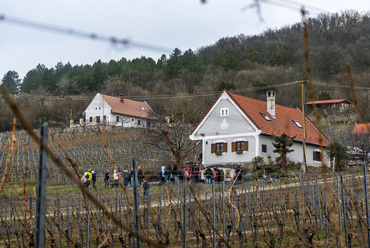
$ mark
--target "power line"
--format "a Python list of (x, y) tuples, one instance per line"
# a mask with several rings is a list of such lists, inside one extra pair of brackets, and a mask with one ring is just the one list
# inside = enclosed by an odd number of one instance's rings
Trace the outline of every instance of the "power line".
[[(315, 83), (312, 85), (318, 85), (325, 86), (331, 88), (349, 88), (347, 89), (351, 88), (351, 86), (347, 85), (330, 85), (323, 83)], [(370, 87), (363, 87), (359, 86), (361, 87), (353, 87), (356, 90), (370, 90)]]
[(330, 11), (320, 8), (314, 6), (301, 3), (297, 2), (298, 1), (288, 0), (268, 0), (271, 1), (288, 2), (293, 6), (295, 5), (300, 7), (300, 9), (303, 7), (309, 10), (309, 11), (313, 11), (318, 13), (325, 12), (330, 12)]
[(283, 8), (292, 10), (296, 11), (300, 11), (304, 10), (307, 12), (317, 14), (324, 12), (331, 12), (317, 7), (305, 4), (300, 3), (292, 0), (254, 0), (254, 2), (248, 5), (244, 6), (241, 10), (244, 11), (251, 8), (256, 8), (258, 14), (263, 21), (263, 19), (261, 15), (261, 5), (262, 3), (277, 6)]
[(116, 45), (131, 46), (148, 50), (152, 50), (157, 51), (164, 52), (168, 53), (173, 51), (173, 49), (161, 46), (151, 44), (142, 42), (133, 41), (126, 38), (119, 38), (112, 36), (104, 35), (70, 28), (54, 25), (37, 22), (20, 18), (15, 17), (11, 17), (0, 13), (0, 21), (5, 22), (16, 25), (51, 32), (59, 33), (59, 34), (75, 36), (80, 38), (84, 38), (89, 39), (102, 41), (111, 43), (112, 45)]
[[(145, 100), (177, 99), (186, 98), (202, 97), (217, 96), (222, 92), (218, 91), (216, 92), (194, 93), (185, 94), (169, 95), (158, 95), (144, 96), (146, 95), (138, 96), (124, 96), (128, 99)], [(297, 81), (292, 82), (285, 82), (285, 83), (269, 85), (257, 87), (252, 87), (240, 89), (235, 90), (236, 93), (243, 93), (274, 88), (278, 88), (285, 87), (301, 83)], [(77, 100), (86, 101), (91, 101), (94, 97), (78, 97), (80, 96), (72, 97), (64, 97), (53, 96), (27, 95), (23, 95), (23, 97), (28, 98), (34, 98), (39, 99), (41, 98), (47, 100), (68, 100), (79, 101)], [(314, 85), (318, 85), (323, 86), (330, 88), (350, 88), (350, 86), (344, 85), (337, 85), (321, 83), (314, 83)], [(354, 87), (355, 90), (370, 90), (370, 87)]]

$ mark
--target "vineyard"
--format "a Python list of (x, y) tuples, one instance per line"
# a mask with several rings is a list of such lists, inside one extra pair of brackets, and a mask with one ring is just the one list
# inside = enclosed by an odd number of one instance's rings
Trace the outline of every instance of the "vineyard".
[[(65, 163), (71, 164), (69, 169), (73, 172), (72, 160), (76, 164), (80, 173), (89, 169), (95, 170), (98, 176), (97, 185), (88, 189), (88, 194), (75, 186), (73, 182), (53, 160), (47, 158), (47, 172), (45, 238), (45, 247), (138, 247), (137, 241), (141, 246), (174, 247), (328, 247), (366, 247), (368, 240), (367, 182), (362, 175), (324, 174), (327, 178), (308, 173), (304, 175), (287, 173), (278, 184), (268, 184), (258, 180), (246, 182), (237, 185), (233, 182), (214, 183), (210, 184), (183, 182), (173, 185), (159, 184), (153, 179), (148, 196), (144, 197), (142, 189), (139, 189), (137, 215), (135, 210), (134, 191), (132, 187), (104, 188), (103, 173), (106, 169), (112, 170), (115, 166), (132, 168), (134, 156), (136, 163), (142, 167), (146, 178), (156, 178), (159, 173), (159, 166), (176, 162), (170, 151), (163, 148), (164, 144), (158, 146), (158, 137), (148, 139), (147, 130), (118, 130), (107, 132), (73, 132), (67, 133), (56, 130), (50, 130), (48, 145)], [(25, 132), (1, 134), (0, 156), (1, 160), (0, 174), (2, 178), (5, 166), (9, 167), (5, 185), (0, 196), (0, 219), (1, 223), (0, 240), (0, 247), (35, 247), (36, 197), (35, 189), (38, 177), (39, 147)], [(106, 206), (106, 210), (92, 203), (91, 196)], [(199, 151), (195, 149), (188, 159), (195, 159)], [(114, 217), (123, 225), (118, 225), (113, 221)], [(112, 215), (107, 214), (108, 209)]]
[[(81, 171), (86, 171), (90, 169), (95, 170), (98, 175), (103, 175), (106, 169), (110, 170), (114, 168), (111, 160), (104, 146), (99, 132), (89, 131), (80, 133), (76, 132), (65, 133), (57, 130), (54, 134), (52, 131), (48, 144), (51, 149), (60, 157), (64, 157), (63, 150), (77, 163)], [(145, 136), (145, 130), (116, 130), (118, 131), (103, 132), (104, 137), (107, 141), (108, 148), (118, 168), (125, 166), (130, 167), (132, 158), (136, 156), (138, 164), (145, 169), (159, 168), (164, 163), (171, 162), (171, 154), (169, 150), (161, 149), (151, 143)], [(39, 148), (26, 132), (16, 133), (15, 139), (17, 140), (14, 150), (8, 173), (10, 178), (13, 183), (23, 183), (23, 177), (26, 167), (28, 167), (27, 183), (36, 182), (39, 154)], [(7, 161), (7, 155), (9, 154), (12, 140), (12, 133), (4, 133), (0, 135), (1, 144), (0, 149), (0, 176), (2, 173)], [(49, 183), (60, 184), (64, 184), (68, 181), (67, 178), (58, 166), (49, 158), (47, 163)], [(193, 157), (197, 156), (194, 153)], [(196, 152), (199, 152), (199, 148)]]

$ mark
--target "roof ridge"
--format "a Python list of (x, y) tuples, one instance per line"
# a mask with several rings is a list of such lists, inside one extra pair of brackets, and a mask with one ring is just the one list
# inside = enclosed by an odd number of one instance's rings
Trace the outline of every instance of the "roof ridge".
[[(228, 93), (231, 94), (242, 97), (250, 99), (256, 101), (262, 102), (267, 104), (267, 101), (256, 99), (250, 97), (237, 94), (233, 93)], [(295, 108), (294, 107), (290, 107), (279, 104), (275, 104), (275, 106), (277, 106), (290, 109), (295, 110)], [(266, 112), (267, 114), (267, 110), (266, 108)]]

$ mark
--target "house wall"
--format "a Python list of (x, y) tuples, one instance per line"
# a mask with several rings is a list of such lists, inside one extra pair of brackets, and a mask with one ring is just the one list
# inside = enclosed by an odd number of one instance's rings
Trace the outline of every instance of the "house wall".
[[(256, 155), (256, 144), (257, 140), (255, 136), (252, 134), (248, 136), (223, 137), (215, 139), (209, 139), (205, 142), (203, 142), (203, 157), (204, 165), (208, 165), (233, 164), (240, 164), (248, 162), (252, 160)], [(248, 141), (248, 151), (244, 151), (240, 154), (232, 151), (231, 143), (236, 141)], [(227, 152), (223, 152), (222, 154), (218, 155), (214, 153), (211, 153), (211, 144), (220, 142), (227, 143)]]
[[(146, 119), (144, 119), (128, 116), (113, 114), (112, 115), (114, 121), (115, 122), (111, 124), (113, 125), (125, 127), (147, 127), (148, 123), (152, 123)], [(119, 116), (119, 122), (116, 122), (117, 116)]]
[(93, 121), (98, 115), (100, 118), (100, 123), (103, 124), (103, 118), (104, 114), (106, 117), (106, 121), (109, 123), (113, 121), (113, 117), (111, 113), (111, 107), (104, 101), (103, 97), (99, 94), (97, 94), (88, 106), (85, 111), (85, 120), (86, 124), (91, 124), (95, 121), (91, 122), (90, 121), (90, 117), (92, 117)]
[[(215, 136), (228, 135), (238, 133), (246, 133), (255, 132), (251, 124), (246, 121), (246, 120), (230, 101), (226, 98), (227, 99), (221, 99), (219, 103), (212, 111), (208, 117), (195, 135), (199, 137), (208, 136)], [(225, 116), (221, 116), (221, 110), (228, 110), (228, 115)]]
[[(275, 161), (280, 155), (277, 153), (272, 152), (275, 148), (272, 144), (273, 140), (273, 136), (264, 135), (260, 135), (260, 140), (259, 153), (264, 159), (264, 161), (268, 161), (268, 157), (270, 154), (272, 161)], [(294, 142), (293, 146), (290, 148), (294, 150), (294, 151), (288, 154), (288, 158), (292, 161), (297, 162), (303, 162), (303, 143), (299, 142)], [(306, 144), (306, 164), (312, 166), (319, 166), (321, 165), (321, 161), (316, 161), (313, 159), (313, 155), (314, 151), (320, 151), (320, 150), (319, 146), (314, 145), (310, 144)], [(327, 165), (328, 167), (330, 163), (330, 161), (327, 157), (324, 150), (324, 153), (323, 158)], [(262, 152), (262, 145), (266, 145), (267, 147), (267, 152)]]
[[(219, 164), (242, 163), (249, 161), (256, 156), (257, 152), (255, 148), (258, 141), (257, 139), (258, 133), (254, 128), (231, 102), (226, 98), (221, 98), (220, 101), (210, 113), (210, 114), (198, 131), (198, 132), (194, 134), (194, 139), (202, 140), (203, 150), (203, 160), (205, 165)], [(240, 154), (232, 151), (231, 143), (238, 141), (248, 141), (248, 151), (244, 151)], [(221, 156), (211, 152), (211, 145), (218, 142), (227, 143), (227, 152), (222, 153)]]

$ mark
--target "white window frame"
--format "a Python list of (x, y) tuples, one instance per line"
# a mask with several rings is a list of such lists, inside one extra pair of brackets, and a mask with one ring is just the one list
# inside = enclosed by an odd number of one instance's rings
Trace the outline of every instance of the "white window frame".
[(220, 116), (229, 116), (229, 108), (221, 108), (220, 111)]
[(296, 120), (292, 120), (295, 124), (297, 127), (302, 129), (304, 127)]

